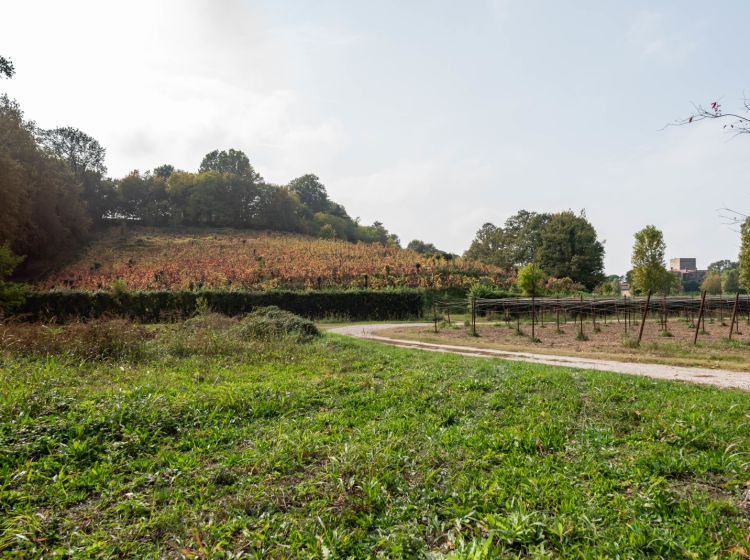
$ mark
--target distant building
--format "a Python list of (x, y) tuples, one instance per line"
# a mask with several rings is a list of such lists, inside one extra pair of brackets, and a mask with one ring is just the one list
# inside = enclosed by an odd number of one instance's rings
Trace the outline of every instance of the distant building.
[(679, 280), (683, 291), (690, 292), (699, 290), (707, 272), (706, 270), (699, 270), (697, 267), (697, 262), (695, 258), (672, 258), (670, 261), (670, 272), (674, 274)]

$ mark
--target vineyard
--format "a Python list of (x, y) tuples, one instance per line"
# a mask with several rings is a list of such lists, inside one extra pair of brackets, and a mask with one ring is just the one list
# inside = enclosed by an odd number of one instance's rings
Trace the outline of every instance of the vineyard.
[(77, 260), (39, 282), (36, 289), (75, 289), (92, 291), (111, 287), (117, 282), (131, 290), (254, 289), (370, 288), (406, 287), (449, 288), (464, 287), (480, 282), (509, 287), (515, 280), (499, 268), (460, 258), (422, 255), (413, 251), (374, 243), (351, 243), (339, 240), (316, 239), (298, 235), (234, 230), (169, 232), (150, 228), (112, 228), (90, 245)]

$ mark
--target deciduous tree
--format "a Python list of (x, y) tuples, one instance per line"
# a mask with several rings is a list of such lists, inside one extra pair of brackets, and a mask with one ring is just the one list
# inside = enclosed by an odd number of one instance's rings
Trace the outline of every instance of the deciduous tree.
[(707, 274), (703, 281), (701, 285), (701, 290), (706, 291), (710, 295), (717, 295), (722, 293), (722, 279), (721, 274), (715, 272)]
[(554, 277), (568, 277), (591, 290), (604, 280), (603, 267), (604, 246), (598, 241), (596, 231), (583, 213), (576, 215), (571, 211), (554, 214), (540, 230), (539, 245), (536, 252), (535, 261), (541, 268)]
[(740, 229), (741, 239), (741, 247), (739, 257), (739, 284), (745, 291), (750, 292), (750, 218), (746, 218), (742, 224)]
[(542, 269), (533, 263), (528, 263), (518, 270), (517, 285), (524, 295), (531, 296), (538, 296), (543, 294), (547, 275)]
[(0, 77), (12, 78), (15, 73), (15, 69), (12, 61), (6, 57), (0, 56)]
[(639, 292), (644, 293), (650, 290), (654, 292), (669, 293), (675, 277), (665, 269), (665, 245), (662, 232), (650, 224), (635, 234), (635, 241), (631, 261), (633, 267), (632, 272), (632, 288)]

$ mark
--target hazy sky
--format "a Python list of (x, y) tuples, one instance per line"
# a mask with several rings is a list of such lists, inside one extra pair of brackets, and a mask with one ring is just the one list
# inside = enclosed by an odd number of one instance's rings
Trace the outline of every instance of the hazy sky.
[(664, 231), (668, 256), (697, 257), (700, 266), (721, 258), (737, 258), (739, 234), (722, 225), (716, 209), (726, 205), (750, 212), (750, 135), (733, 138), (716, 121), (686, 128), (662, 128), (667, 122), (689, 114), (692, 104), (720, 99), (726, 107), (737, 107), (750, 87), (748, 69), (750, 2), (485, 1), (313, 1), (41, 1), (5, 2), (0, 53), (13, 59), (18, 75), (0, 84), (41, 127), (75, 126), (96, 137), (107, 149), (107, 164), (112, 177), (166, 163), (194, 171), (207, 151), (232, 147), (244, 150), (257, 170), (270, 182), (282, 183), (307, 172), (318, 174), (333, 198), (367, 223), (380, 219), (406, 243), (416, 236), (447, 250), (462, 253), (484, 221), (499, 224), (519, 209), (546, 211), (583, 208), (606, 244), (606, 271), (617, 274), (628, 270), (633, 233), (651, 222)]

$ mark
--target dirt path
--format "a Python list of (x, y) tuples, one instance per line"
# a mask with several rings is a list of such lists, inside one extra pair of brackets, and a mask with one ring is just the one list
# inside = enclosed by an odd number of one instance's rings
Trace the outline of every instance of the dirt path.
[(718, 369), (699, 368), (654, 364), (632, 363), (610, 360), (547, 355), (524, 352), (514, 352), (445, 344), (439, 344), (400, 339), (395, 339), (377, 335), (378, 331), (407, 326), (420, 327), (431, 326), (432, 323), (392, 324), (380, 323), (343, 326), (327, 329), (332, 333), (379, 341), (401, 347), (452, 353), (469, 356), (488, 357), (566, 367), (597, 370), (636, 375), (643, 375), (659, 379), (676, 380), (712, 385), (723, 388), (735, 388), (750, 391), (750, 373)]

